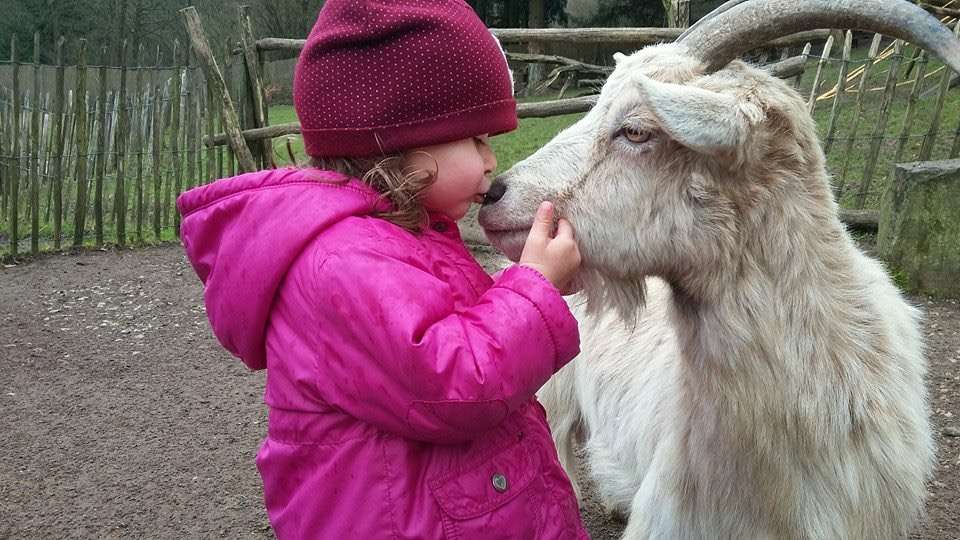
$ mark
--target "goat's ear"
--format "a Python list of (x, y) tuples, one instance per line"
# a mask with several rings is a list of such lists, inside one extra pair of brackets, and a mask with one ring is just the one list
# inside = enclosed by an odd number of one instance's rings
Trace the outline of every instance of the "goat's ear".
[(619, 64), (622, 61), (628, 57), (623, 53), (618, 51), (613, 54), (613, 58), (615, 62), (615, 64)]
[(762, 112), (755, 104), (741, 103), (734, 96), (689, 86), (662, 82), (640, 75), (639, 79), (641, 92), (665, 131), (679, 143), (701, 153), (716, 154), (735, 150), (744, 140), (750, 125), (762, 119)]

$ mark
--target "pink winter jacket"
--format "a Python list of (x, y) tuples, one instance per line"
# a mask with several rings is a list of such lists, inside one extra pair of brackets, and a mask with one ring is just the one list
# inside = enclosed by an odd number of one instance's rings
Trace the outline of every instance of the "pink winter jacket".
[(508, 267), (494, 282), (469, 255), (453, 222), (435, 215), (428, 230), (418, 236), (370, 214), (389, 206), (364, 184), (325, 171), (286, 169), (246, 174), (185, 192), (177, 201), (182, 217), (182, 239), (189, 259), (204, 284), (207, 314), (219, 342), (253, 369), (267, 368), (265, 400), (269, 408), (269, 432), (257, 456), (268, 514), (278, 538), (369, 539), (385, 538), (508, 539), (586, 538), (571, 485), (560, 466), (542, 408), (533, 393), (578, 352), (578, 325), (557, 290), (534, 270), (519, 266)]

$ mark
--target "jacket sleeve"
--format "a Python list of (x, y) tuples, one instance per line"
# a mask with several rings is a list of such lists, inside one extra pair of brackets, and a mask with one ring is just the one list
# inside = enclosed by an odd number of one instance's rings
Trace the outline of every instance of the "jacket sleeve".
[(454, 308), (452, 292), (446, 282), (424, 267), (420, 257), (386, 245), (364, 243), (325, 255), (317, 261), (316, 302), (321, 346), (315, 359), (320, 393), (326, 401), (353, 416), (404, 437), (449, 444), (469, 440), (495, 426), (523, 404), (557, 371), (580, 352), (577, 323), (559, 292), (538, 271), (520, 265), (507, 268), (473, 306), (459, 311)]

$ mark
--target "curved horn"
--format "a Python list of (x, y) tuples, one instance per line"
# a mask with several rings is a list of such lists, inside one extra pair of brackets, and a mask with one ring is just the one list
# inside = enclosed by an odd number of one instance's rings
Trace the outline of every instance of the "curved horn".
[(821, 28), (851, 28), (884, 34), (916, 44), (937, 55), (955, 71), (960, 72), (960, 41), (940, 22), (921, 8), (904, 0), (730, 0), (724, 4), (701, 25), (697, 25), (684, 35), (681, 41), (691, 53), (705, 61), (708, 73), (721, 69), (733, 59), (776, 38), (793, 33)]
[(706, 24), (712, 19), (731, 8), (747, 0), (728, 0), (702, 17), (678, 36), (675, 41), (682, 41), (690, 34)]

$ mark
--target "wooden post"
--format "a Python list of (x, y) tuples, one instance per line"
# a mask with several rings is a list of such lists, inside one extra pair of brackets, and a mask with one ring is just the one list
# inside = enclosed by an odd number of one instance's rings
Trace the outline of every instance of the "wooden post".
[[(808, 41), (804, 46), (801, 52), (801, 56), (804, 61), (804, 70), (797, 74), (795, 78), (793, 83), (794, 89), (798, 91), (800, 90), (801, 82), (803, 77), (803, 73), (806, 69), (806, 65), (809, 60), (810, 54), (812, 48), (812, 44)], [(784, 51), (787, 52), (789, 48), (785, 48)]]
[(917, 67), (917, 75), (915, 79), (908, 99), (907, 106), (896, 152), (894, 156), (893, 163), (900, 163), (909, 140), (910, 135), (914, 121), (916, 111), (916, 107), (922, 86), (928, 60), (925, 51), (921, 50), (920, 54), (912, 64)]
[(671, 7), (669, 15), (670, 19), (670, 27), (675, 28), (685, 28), (689, 27), (690, 17), (689, 9), (690, 0), (670, 0)]
[[(269, 114), (270, 104), (267, 93), (267, 88), (271, 85), (265, 68), (264, 51), (257, 49), (257, 54), (259, 69), (261, 76), (261, 82), (263, 86), (264, 120), (264, 127), (270, 126), (270, 118)], [(267, 163), (265, 163), (265, 167), (273, 168), (277, 168), (273, 147), (273, 142), (270, 140), (266, 147), (268, 155)]]
[(7, 139), (11, 130), (7, 123), (9, 116), (7, 109), (8, 102), (6, 88), (0, 86), (0, 220), (6, 222), (7, 188), (7, 180), (9, 176), (8, 169), (8, 159), (5, 154), (7, 147)]
[(86, 219), (87, 201), (87, 155), (88, 149), (86, 67), (87, 39), (80, 39), (79, 44), (76, 78), (76, 89), (74, 97), (75, 125), (77, 142), (76, 151), (75, 179), (77, 186), (76, 207), (74, 223), (74, 230), (73, 247), (78, 248), (82, 246)]
[(960, 215), (955, 204), (960, 198), (960, 160), (945, 160), (896, 164), (890, 183), (881, 200), (880, 223), (877, 237), (876, 252), (899, 278), (897, 282), (910, 291), (954, 297), (960, 295), (960, 232)]
[(40, 173), (41, 108), (40, 91), (40, 32), (35, 32), (34, 36), (33, 77), (31, 127), (30, 208), (31, 220), (31, 254), (35, 255), (39, 253), (39, 227)]
[(8, 166), (8, 160), (4, 153), (7, 147), (7, 140), (11, 130), (8, 126), (8, 120), (10, 115), (7, 111), (8, 102), (6, 88), (0, 86), (0, 220), (6, 221), (7, 193), (7, 187), (9, 175)]
[(819, 91), (820, 81), (824, 65), (828, 61), (834, 40), (834, 36), (831, 34), (827, 39), (822, 50), (820, 58), (818, 62), (817, 69), (814, 77), (808, 102), (808, 110), (812, 116), (815, 109)]
[(65, 38), (61, 36), (57, 41), (56, 58), (56, 72), (53, 107), (53, 124), (52, 128), (53, 136), (52, 176), (53, 196), (53, 239), (54, 249), (59, 250), (61, 246), (63, 211), (63, 192), (62, 187), (64, 131), (64, 96), (65, 70), (63, 56), (63, 50)]
[[(243, 50), (248, 84), (247, 90), (251, 99), (254, 127), (262, 128), (266, 126), (266, 119), (263, 82), (259, 68), (258, 58), (249, 15), (249, 6), (239, 6), (239, 25), (241, 32), (241, 46)], [(269, 167), (272, 143), (268, 138), (255, 146), (261, 159), (261, 167)]]
[[(74, 89), (65, 89), (66, 93), (64, 97), (63, 156), (63, 176), (66, 178), (70, 177), (74, 168), (72, 162), (75, 143), (75, 132), (74, 127), (75, 123), (74, 106)], [(72, 208), (73, 203), (72, 199), (74, 192), (70, 188), (69, 179), (65, 183), (65, 188), (63, 192), (63, 216), (64, 222), (72, 220), (69, 209)]]
[[(206, 156), (207, 167), (205, 179), (207, 183), (211, 183), (218, 178), (217, 166), (218, 160), (219, 149), (209, 145), (206, 149)], [(204, 113), (206, 117), (206, 131), (209, 136), (215, 135), (215, 113), (210, 106), (212, 102), (212, 92), (204, 80), (206, 93), (204, 93), (205, 99)]]
[(949, 155), (950, 159), (956, 158), (960, 153), (960, 122), (958, 122), (957, 128), (956, 128), (952, 145)]
[(886, 130), (890, 106), (895, 98), (899, 67), (901, 61), (903, 44), (899, 39), (894, 44), (894, 52), (890, 60), (885, 89), (880, 108), (879, 117), (873, 133), (871, 144), (865, 164), (865, 168), (859, 191), (857, 195), (857, 209), (863, 209), (866, 201), (866, 197), (870, 188), (883, 136)]
[(18, 256), (19, 229), (19, 187), (21, 162), (20, 149), (21, 99), (19, 85), (19, 64), (16, 58), (17, 35), (14, 33), (11, 38), (12, 90), (12, 99), (11, 134), (12, 138), (11, 149), (11, 166), (9, 208), (8, 212), (10, 241), (10, 255), (14, 257)]
[[(171, 203), (171, 189), (178, 195), (182, 185), (181, 148), (180, 144), (181, 140), (181, 81), (183, 66), (179, 53), (179, 41), (175, 39), (173, 51), (174, 72), (169, 89), (170, 95), (170, 109), (171, 123), (169, 145), (172, 156), (172, 182), (167, 182), (164, 197), (164, 208), (165, 222), (170, 223), (169, 219)], [(179, 237), (179, 214), (174, 210), (173, 223), (176, 236)]]
[(136, 99), (135, 101), (136, 121), (133, 144), (135, 148), (137, 163), (135, 192), (136, 202), (136, 237), (138, 243), (143, 244), (144, 200), (143, 169), (144, 142), (146, 138), (145, 134), (150, 125), (150, 118), (145, 118), (145, 114), (148, 110), (148, 104), (145, 98), (145, 91), (143, 87), (144, 55), (144, 50), (142, 42), (138, 47), (137, 72), (135, 86)]
[[(232, 177), (237, 174), (236, 165), (237, 163), (235, 153), (230, 144), (229, 135), (227, 135), (228, 139), (228, 143), (225, 154), (225, 160), (228, 177)], [(227, 73), (231, 73), (232, 66), (233, 64), (232, 59), (228, 54), (225, 64)], [(226, 121), (224, 115), (221, 113), (221, 121), (226, 127)], [(242, 109), (242, 101), (238, 104)], [(236, 88), (234, 88), (234, 93), (236, 93)], [(231, 77), (231, 83), (233, 78)]]
[(127, 104), (127, 62), (128, 42), (125, 38), (121, 43), (120, 60), (120, 85), (118, 93), (118, 117), (115, 148), (117, 155), (115, 198), (117, 214), (116, 225), (116, 236), (117, 244), (122, 247), (126, 245), (126, 220), (127, 200), (125, 183), (127, 150), (127, 143), (129, 128), (129, 108)]
[(101, 65), (99, 69), (99, 85), (97, 102), (98, 120), (100, 127), (97, 133), (97, 154), (95, 174), (94, 205), (95, 233), (95, 244), (98, 248), (103, 245), (103, 224), (104, 220), (103, 197), (103, 186), (105, 171), (105, 161), (110, 158), (107, 152), (106, 135), (108, 130), (106, 126), (107, 90), (107, 65), (109, 61), (107, 48), (104, 44), (101, 49)]
[(250, 150), (241, 134), (238, 117), (224, 80), (205, 35), (197, 11), (193, 6), (181, 10), (191, 42), (194, 51), (208, 81), (221, 104), (225, 130), (228, 135), (231, 147), (239, 159), (240, 165), (245, 172), (252, 172), (256, 170), (256, 165)]
[[(943, 72), (939, 86), (939, 93), (928, 132), (923, 139), (919, 155), (919, 161), (926, 161), (930, 159), (937, 135), (939, 131), (941, 116), (944, 104), (951, 85), (950, 84), (953, 73), (949, 66), (944, 65)], [(960, 37), (960, 20), (958, 20), (954, 27), (954, 37)]]
[[(541, 62), (531, 62), (526, 64), (526, 86), (524, 91), (525, 95), (533, 95), (536, 89), (540, 84), (543, 78), (544, 66)], [(528, 12), (528, 28), (542, 28), (545, 22), (544, 13), (544, 0), (527, 0)], [(527, 44), (527, 52), (532, 55), (540, 55), (544, 53), (544, 44), (536, 40), (530, 40)], [(547, 90), (544, 86), (542, 90)]]
[(196, 166), (192, 171), (189, 187), (197, 186), (202, 184), (203, 168), (203, 154), (201, 148), (203, 113), (200, 96), (197, 92), (197, 86), (193, 85), (192, 89), (194, 93), (194, 116), (195, 122), (191, 126), (193, 146), (193, 160)]
[[(224, 178), (224, 155), (225, 153), (223, 148), (217, 147), (216, 150), (216, 178)], [(218, 131), (224, 131), (223, 123), (221, 118), (222, 113), (217, 112), (215, 119), (218, 127)], [(212, 90), (208, 87), (208, 95), (212, 95)], [(208, 110), (215, 111), (212, 108)], [(211, 99), (210, 103), (212, 103)]]
[(53, 129), (52, 97), (50, 92), (44, 93), (44, 110), (49, 113), (43, 116), (41, 131), (42, 145), (40, 173), (41, 181), (41, 198), (43, 197), (44, 179), (47, 179), (46, 194), (46, 205), (44, 210), (43, 225), (51, 225), (51, 216), (53, 208), (53, 202), (54, 188), (52, 178), (52, 157), (55, 151), (55, 135)]
[(828, 127), (825, 139), (824, 148), (824, 155), (828, 154), (834, 141), (836, 126), (836, 119), (838, 114), (840, 99), (845, 92), (847, 75), (849, 67), (849, 62), (852, 46), (852, 32), (848, 30), (845, 35), (844, 45), (842, 53), (841, 62), (838, 78), (837, 86), (828, 123)]
[(834, 188), (838, 199), (843, 195), (849, 163), (849, 158), (853, 150), (853, 145), (858, 133), (859, 124), (863, 111), (863, 103), (866, 86), (872, 67), (875, 63), (882, 35), (878, 33), (875, 34), (871, 44), (866, 62), (863, 67), (857, 92), (856, 102), (853, 112), (853, 118), (852, 123), (841, 158), (842, 162), (841, 168), (837, 183)]
[(162, 107), (159, 88), (156, 84), (156, 76), (160, 65), (161, 53), (158, 45), (155, 68), (151, 73), (151, 93), (153, 97), (151, 104), (152, 134), (152, 156), (153, 188), (153, 225), (154, 239), (159, 242), (161, 238), (161, 221), (162, 211), (161, 188), (161, 155), (162, 133)]
[[(185, 117), (188, 122), (184, 136), (184, 145), (187, 157), (187, 172), (185, 184), (179, 188), (177, 193), (178, 197), (182, 191), (199, 184), (197, 177), (197, 162), (199, 154), (196, 142), (199, 124), (201, 120), (199, 104), (195, 91), (197, 86), (192, 72), (193, 56), (188, 46), (185, 51), (187, 68), (185, 72), (187, 84), (185, 86)], [(175, 225), (179, 237), (180, 214), (175, 212)]]

